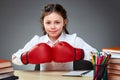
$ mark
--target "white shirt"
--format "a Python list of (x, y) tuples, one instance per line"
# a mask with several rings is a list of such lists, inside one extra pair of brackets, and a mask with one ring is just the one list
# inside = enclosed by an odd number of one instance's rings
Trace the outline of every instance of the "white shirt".
[[(82, 48), (84, 51), (85, 55), (84, 60), (90, 60), (90, 52), (92, 51), (96, 51), (96, 49), (95, 49), (88, 44), (82, 39), (79, 37), (78, 38), (76, 33), (75, 33), (71, 35), (69, 34), (62, 33), (58, 39), (53, 43), (49, 38), (48, 35), (45, 35), (40, 37), (37, 35), (36, 35), (25, 45), (23, 49), (19, 49), (17, 52), (12, 55), (12, 62), (15, 64), (19, 65), (23, 65), (22, 61), (21, 60), (21, 54), (27, 51), (28, 51), (34, 46), (39, 43), (46, 43), (52, 47), (52, 44), (53, 46), (56, 42), (63, 41), (64, 41), (68, 43), (75, 48)], [(50, 63), (48, 63), (40, 64), (40, 69), (43, 70), (73, 70), (73, 62), (60, 63), (52, 62)], [(16, 57), (14, 60), (13, 57), (16, 56)]]

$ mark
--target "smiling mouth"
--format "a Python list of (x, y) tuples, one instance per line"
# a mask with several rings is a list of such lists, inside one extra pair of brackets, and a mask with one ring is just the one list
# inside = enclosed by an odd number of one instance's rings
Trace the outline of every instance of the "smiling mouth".
[(58, 32), (56, 31), (48, 31), (52, 33)]

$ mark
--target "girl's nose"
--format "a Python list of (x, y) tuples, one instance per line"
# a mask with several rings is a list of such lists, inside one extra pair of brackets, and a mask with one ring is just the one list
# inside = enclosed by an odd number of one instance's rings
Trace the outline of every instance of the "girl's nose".
[(53, 24), (52, 23), (51, 28), (55, 28), (55, 24)]

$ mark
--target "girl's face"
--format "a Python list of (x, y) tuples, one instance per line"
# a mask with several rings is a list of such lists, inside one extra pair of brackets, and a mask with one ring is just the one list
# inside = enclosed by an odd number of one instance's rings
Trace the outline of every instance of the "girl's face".
[(43, 23), (45, 30), (47, 33), (50, 39), (53, 41), (57, 40), (61, 33), (63, 29), (63, 27), (66, 23), (66, 19), (65, 21), (62, 16), (59, 14), (55, 12), (54, 12), (50, 13), (50, 14), (45, 16), (43, 20)]

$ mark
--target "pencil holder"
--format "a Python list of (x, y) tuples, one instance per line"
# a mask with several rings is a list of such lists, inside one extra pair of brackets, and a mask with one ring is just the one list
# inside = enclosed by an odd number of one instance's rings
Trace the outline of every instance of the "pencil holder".
[(93, 80), (107, 80), (107, 64), (99, 64), (101, 65), (96, 64), (95, 66), (94, 64), (94, 73)]

